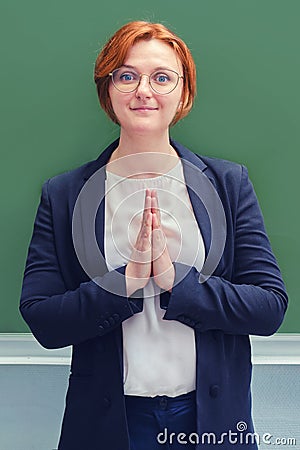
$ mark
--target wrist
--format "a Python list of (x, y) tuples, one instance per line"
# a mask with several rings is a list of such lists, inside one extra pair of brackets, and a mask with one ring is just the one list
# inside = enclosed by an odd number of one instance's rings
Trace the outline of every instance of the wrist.
[(155, 273), (153, 277), (155, 282), (159, 287), (165, 291), (171, 292), (174, 283), (175, 277), (175, 270), (173, 264), (171, 264), (168, 269), (161, 273), (156, 274)]
[(129, 297), (135, 292), (138, 290), (143, 289), (147, 283), (149, 279), (150, 273), (149, 276), (137, 276), (136, 271), (132, 270), (131, 263), (128, 263), (128, 264), (125, 270), (125, 277), (126, 287), (127, 297)]

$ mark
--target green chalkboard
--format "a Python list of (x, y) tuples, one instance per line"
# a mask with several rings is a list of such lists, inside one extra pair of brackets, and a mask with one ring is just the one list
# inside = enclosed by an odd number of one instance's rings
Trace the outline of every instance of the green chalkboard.
[(280, 332), (300, 332), (300, 305), (298, 287), (299, 276), (298, 272), (300, 240), (299, 233), (299, 165), (300, 161), (299, 132), (300, 29), (299, 24), (300, 0), (206, 0), (178, 2), (169, 0), (145, 2), (134, 0), (109, 2), (65, 0), (2, 0), (0, 16), (1, 52), (1, 234), (1, 291), (0, 332), (25, 332), (30, 331), (19, 315), (18, 306), (24, 265), (42, 182), (55, 174), (71, 169), (97, 157), (100, 151), (118, 136), (118, 128), (109, 121), (99, 107), (93, 80), (93, 65), (98, 51), (110, 35), (125, 22), (139, 19), (162, 22), (171, 28), (187, 42), (196, 60), (198, 71), (198, 96), (192, 113), (172, 130), (172, 136), (198, 153), (233, 160), (247, 165), (263, 211), (268, 232), (289, 292), (290, 304), (286, 320)]

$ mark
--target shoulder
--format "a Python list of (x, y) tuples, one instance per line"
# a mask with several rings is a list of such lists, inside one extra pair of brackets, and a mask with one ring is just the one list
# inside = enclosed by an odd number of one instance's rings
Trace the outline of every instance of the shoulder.
[(189, 149), (178, 143), (179, 142), (171, 141), (177, 151), (179, 155), (182, 159), (186, 160), (193, 164), (197, 165), (203, 172), (214, 175), (219, 178), (230, 175), (234, 177), (236, 176), (239, 177), (246, 168), (242, 165), (236, 162), (224, 159), (208, 156), (203, 155), (198, 153), (196, 149)]
[(202, 173), (210, 180), (222, 203), (227, 219), (228, 223), (231, 221), (230, 217), (234, 217), (239, 211), (250, 211), (250, 208), (255, 207), (257, 212), (259, 209), (258, 200), (252, 183), (249, 177), (247, 167), (242, 164), (228, 160), (219, 158), (205, 156), (194, 153), (202, 168)]
[(244, 175), (247, 179), (248, 175), (247, 169), (243, 164), (228, 160), (199, 154), (195, 149), (189, 149), (173, 141), (180, 157), (196, 166), (216, 185), (220, 187), (228, 187), (232, 185), (237, 189), (239, 185), (242, 182)]
[(80, 189), (87, 180), (98, 170), (105, 166), (113, 150), (117, 147), (118, 143), (118, 139), (113, 142), (101, 152), (99, 156), (94, 160), (89, 161), (78, 167), (72, 170), (64, 172), (53, 177), (48, 180), (45, 184), (47, 184), (49, 188), (54, 189), (62, 190), (66, 190), (70, 189), (74, 190), (76, 187)]
[(205, 173), (211, 180), (223, 202), (228, 202), (232, 205), (236, 205), (246, 197), (252, 197), (254, 193), (254, 189), (251, 180), (249, 179), (248, 170), (246, 166), (242, 164), (228, 160), (204, 156), (200, 156), (201, 159), (207, 167)]
[(81, 179), (85, 178), (85, 174), (89, 171), (89, 168), (93, 166), (97, 160), (93, 160), (73, 169), (55, 175), (47, 180), (48, 184), (54, 187), (55, 186), (65, 186), (73, 183), (80, 180)]
[(95, 166), (95, 161), (90, 161), (74, 169), (63, 172), (52, 177), (45, 181), (42, 188), (42, 194), (46, 195), (49, 199), (55, 203), (60, 204), (65, 201), (77, 196), (85, 183), (85, 179), (86, 173), (90, 172), (91, 167)]
[(198, 158), (206, 165), (208, 169), (217, 174), (224, 174), (231, 173), (232, 175), (236, 175), (241, 174), (242, 171), (247, 168), (244, 165), (234, 161), (215, 157), (197, 154), (195, 153)]
[(245, 165), (235, 162), (229, 160), (197, 155), (207, 167), (206, 172), (207, 176), (211, 177), (221, 184), (229, 185), (232, 184), (237, 187), (242, 183), (244, 179), (248, 179), (248, 171)]
[[(176, 142), (175, 145), (180, 157), (198, 168), (210, 181), (217, 192), (222, 202), (229, 205), (230, 207), (237, 204), (242, 194), (246, 189), (249, 193), (253, 187), (249, 179), (247, 168), (243, 165), (239, 163), (225, 159), (202, 155), (201, 155), (194, 149), (189, 149)], [(194, 176), (195, 184), (197, 182)]]

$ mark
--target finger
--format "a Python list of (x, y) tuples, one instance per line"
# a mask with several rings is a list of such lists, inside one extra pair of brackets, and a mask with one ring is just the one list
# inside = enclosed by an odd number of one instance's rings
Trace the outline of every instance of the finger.
[(153, 230), (158, 229), (160, 228), (160, 224), (159, 219), (157, 213), (152, 213), (152, 228)]
[[(147, 220), (145, 225), (141, 229), (139, 233), (134, 247), (131, 256), (131, 261), (139, 263), (151, 263), (151, 231), (152, 227), (151, 225), (152, 217), (150, 216)], [(151, 215), (151, 213), (148, 214)]]
[(146, 238), (150, 238), (152, 227), (152, 215), (151, 211), (147, 211), (145, 215), (145, 219), (142, 225), (141, 229), (141, 233), (142, 237)]
[(144, 207), (142, 221), (142, 226), (146, 223), (147, 219), (148, 216), (149, 218), (149, 213), (151, 213), (151, 193), (150, 189), (147, 188), (145, 194)]
[(153, 262), (155, 261), (164, 255), (164, 253), (168, 252), (166, 244), (166, 238), (161, 228), (156, 228), (158, 229), (153, 229), (151, 238), (152, 248), (152, 258)]
[(156, 190), (152, 190), (151, 193), (151, 210), (154, 215), (155, 213), (157, 218), (158, 224), (159, 227), (161, 222), (160, 211), (158, 201), (158, 196)]
[(147, 248), (150, 243), (151, 239), (152, 223), (152, 214), (150, 211), (146, 211), (143, 216), (144, 216), (137, 238), (135, 247), (140, 249), (145, 247)]

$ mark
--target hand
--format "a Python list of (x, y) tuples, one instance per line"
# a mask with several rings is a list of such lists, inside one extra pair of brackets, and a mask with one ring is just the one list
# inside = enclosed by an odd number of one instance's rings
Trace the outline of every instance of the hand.
[(146, 189), (144, 208), (141, 226), (130, 260), (127, 265), (125, 273), (127, 292), (128, 297), (135, 291), (144, 287), (148, 283), (151, 273), (152, 258), (151, 243), (152, 222), (151, 203), (151, 190)]
[(175, 276), (175, 271), (167, 248), (165, 235), (161, 226), (160, 213), (158, 205), (158, 201), (157, 194), (155, 190), (146, 189), (145, 201), (142, 222), (136, 242), (130, 260), (127, 265), (125, 273), (126, 279), (127, 295), (129, 296), (138, 289), (144, 288), (152, 274), (155, 282), (161, 289), (170, 291), (173, 285)]
[(159, 210), (157, 193), (153, 190), (151, 194), (152, 229), (152, 237), (151, 241), (152, 251), (152, 273), (155, 283), (164, 290), (171, 291), (174, 282), (175, 274), (175, 270), (171, 260), (167, 246), (165, 235), (161, 226), (160, 210)]

